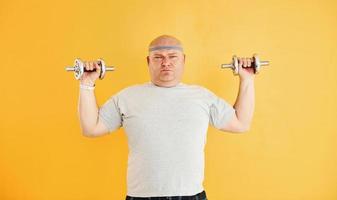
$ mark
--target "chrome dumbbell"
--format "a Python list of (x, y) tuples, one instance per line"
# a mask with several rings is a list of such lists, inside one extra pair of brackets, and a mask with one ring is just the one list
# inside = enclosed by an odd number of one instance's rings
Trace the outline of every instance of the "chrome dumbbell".
[[(74, 66), (68, 67), (66, 67), (66, 71), (74, 71), (74, 75), (77, 80), (79, 80), (82, 76), (84, 72), (93, 72), (97, 70), (87, 70), (84, 66), (84, 64), (82, 60), (78, 58), (76, 60), (75, 58)], [(98, 59), (98, 65), (100, 65), (101, 69), (100, 75), (99, 78), (102, 79), (104, 78), (106, 72), (109, 71), (113, 71), (116, 69), (113, 67), (107, 67), (103, 59)]]
[[(258, 74), (261, 68), (261, 66), (265, 66), (269, 65), (269, 61), (260, 61), (259, 56), (258, 58), (257, 54), (254, 54), (252, 60), (253, 58), (252, 66), (250, 67), (254, 68), (254, 73), (257, 74)], [(222, 63), (221, 68), (231, 68), (233, 71), (234, 75), (238, 75), (239, 73), (239, 61), (236, 55), (235, 54), (232, 58), (232, 63), (228, 64), (223, 64)]]

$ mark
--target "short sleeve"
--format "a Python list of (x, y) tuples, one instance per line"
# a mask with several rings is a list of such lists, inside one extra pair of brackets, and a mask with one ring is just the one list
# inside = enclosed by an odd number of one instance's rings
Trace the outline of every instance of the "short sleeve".
[(225, 126), (224, 125), (230, 121), (235, 113), (235, 110), (232, 105), (231, 105), (225, 100), (219, 97), (212, 92), (208, 90), (207, 89), (208, 95), (208, 97), (210, 101), (210, 108), (209, 112), (210, 120), (210, 125), (218, 129), (220, 129)]
[(103, 104), (103, 105), (99, 107), (99, 117), (105, 125), (106, 125), (110, 132), (116, 130), (122, 126), (122, 119), (120, 111), (118, 104), (118, 97), (119, 96), (115, 95), (111, 97)]

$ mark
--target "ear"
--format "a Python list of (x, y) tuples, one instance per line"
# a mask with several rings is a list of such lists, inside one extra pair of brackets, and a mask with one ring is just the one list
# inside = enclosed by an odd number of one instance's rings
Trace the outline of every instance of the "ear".
[(185, 65), (185, 60), (186, 56), (184, 53), (184, 63)]
[(149, 56), (147, 56), (147, 62), (148, 66), (150, 61), (149, 60)]

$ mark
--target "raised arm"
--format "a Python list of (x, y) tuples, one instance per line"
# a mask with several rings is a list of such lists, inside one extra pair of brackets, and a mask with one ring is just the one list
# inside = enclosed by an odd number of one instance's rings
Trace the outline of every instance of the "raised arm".
[(221, 130), (231, 132), (245, 132), (250, 129), (251, 123), (253, 116), (255, 104), (255, 91), (254, 80), (255, 76), (252, 68), (242, 68), (242, 64), (245, 67), (251, 67), (251, 60), (248, 58), (245, 59), (239, 58), (239, 67), (240, 83), (238, 95), (236, 101), (234, 105), (234, 109), (236, 110), (235, 114), (232, 119), (232, 120), (225, 124)]
[(98, 70), (95, 72), (84, 72), (83, 76), (80, 81), (81, 86), (80, 90), (78, 106), (78, 112), (80, 121), (80, 125), (82, 130), (83, 135), (90, 137), (96, 137), (108, 133), (108, 129), (105, 125), (99, 118), (98, 112), (98, 108), (94, 91), (95, 82), (99, 75), (100, 71), (100, 67), (94, 62), (85, 62), (85, 66), (88, 70), (92, 70), (96, 68)]

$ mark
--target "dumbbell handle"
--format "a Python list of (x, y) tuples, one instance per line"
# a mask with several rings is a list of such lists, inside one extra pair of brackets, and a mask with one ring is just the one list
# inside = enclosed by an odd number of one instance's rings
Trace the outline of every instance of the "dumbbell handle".
[[(66, 71), (75, 71), (75, 67), (66, 67)], [(114, 71), (114, 67), (106, 67), (105, 70), (108, 71)], [(92, 70), (88, 70), (85, 68), (84, 67), (84, 72), (92, 72), (96, 71), (96, 69)]]
[[(223, 64), (222, 63), (221, 68), (233, 68), (233, 66), (234, 68), (233, 63), (229, 63), (231, 64)], [(269, 61), (260, 61), (260, 66), (265, 66), (269, 65)], [(253, 64), (252, 62), (253, 66), (255, 65), (254, 61)], [(245, 66), (244, 68), (246, 68)]]

